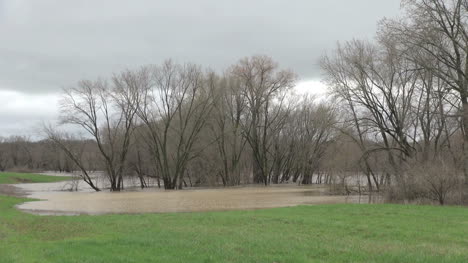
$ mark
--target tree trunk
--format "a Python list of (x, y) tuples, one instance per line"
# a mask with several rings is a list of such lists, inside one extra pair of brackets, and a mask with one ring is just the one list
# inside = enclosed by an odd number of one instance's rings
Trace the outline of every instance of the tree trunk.
[(463, 119), (462, 117), (463, 123), (463, 149), (464, 157), (463, 155), (464, 163), (463, 167), (464, 173), (464, 188), (463, 197), (464, 203), (468, 198), (468, 192), (467, 194), (468, 186), (468, 99), (466, 95), (461, 93), (462, 97), (462, 103)]

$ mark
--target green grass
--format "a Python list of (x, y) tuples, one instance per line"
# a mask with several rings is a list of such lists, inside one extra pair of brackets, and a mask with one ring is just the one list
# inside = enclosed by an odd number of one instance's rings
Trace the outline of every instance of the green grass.
[(468, 262), (468, 209), (460, 207), (385, 205), (324, 205), (244, 211), (126, 215), (77, 216), (37, 216), (19, 212), (14, 206), (29, 199), (0, 196), (0, 262), (159, 262), (426, 262)]
[(23, 173), (22, 173), (0, 172), (0, 184), (7, 184), (28, 183), (34, 183), (51, 182), (55, 182), (60, 181), (67, 180), (71, 179), (69, 177), (61, 176), (50, 176), (37, 174)]

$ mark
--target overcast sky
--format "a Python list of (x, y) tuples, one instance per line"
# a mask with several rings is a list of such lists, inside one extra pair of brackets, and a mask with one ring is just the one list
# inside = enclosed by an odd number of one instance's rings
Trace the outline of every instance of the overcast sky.
[(0, 137), (15, 134), (34, 134), (33, 130), (42, 121), (53, 121), (57, 116), (57, 103), (61, 88), (74, 85), (79, 79), (105, 77), (113, 72), (146, 64), (157, 64), (168, 58), (172, 58), (178, 62), (190, 62), (217, 69), (223, 69), (245, 56), (260, 54), (269, 55), (283, 67), (293, 69), (301, 78), (300, 89), (313, 91), (323, 89), (320, 83), (320, 71), (316, 63), (321, 55), (332, 50), (338, 41), (344, 41), (355, 38), (372, 40), (376, 29), (376, 24), (382, 17), (396, 17), (400, 11), (400, 0), (213, 0), (173, 0), (169, 1), (105, 0), (0, 0)]

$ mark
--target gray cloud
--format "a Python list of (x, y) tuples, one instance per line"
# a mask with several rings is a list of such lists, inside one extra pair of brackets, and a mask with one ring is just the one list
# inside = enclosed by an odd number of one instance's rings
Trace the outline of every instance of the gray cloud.
[[(180, 62), (191, 62), (217, 69), (223, 69), (245, 56), (264, 54), (271, 56), (283, 66), (296, 71), (303, 80), (318, 79), (320, 75), (316, 60), (324, 53), (331, 50), (337, 42), (357, 38), (373, 39), (377, 21), (385, 16), (396, 16), (399, 11), (399, 0), (226, 0), (170, 1), (84, 0), (78, 1), (66, 0), (0, 0), (0, 90), (10, 90), (33, 95), (20, 97), (24, 99), (37, 99), (44, 94), (57, 93), (62, 87), (73, 85), (80, 79), (108, 76), (113, 72), (145, 64), (158, 63), (170, 57)], [(24, 114), (10, 113), (8, 118), (1, 112), (0, 123), (4, 123), (15, 116), (21, 119)]]
[(44, 0), (40, 1), (24, 0), (1, 0), (0, 27), (3, 36), (0, 45), (0, 87), (38, 93), (55, 90), (63, 86), (74, 84), (79, 79), (107, 75), (113, 71), (148, 63), (158, 63), (170, 57), (180, 61), (188, 61), (218, 68), (224, 68), (241, 57), (256, 54), (266, 54), (272, 56), (284, 66), (294, 69), (303, 78), (317, 77), (317, 60), (320, 55), (334, 46), (336, 41), (357, 38), (372, 38), (378, 19), (397, 14), (400, 0), (357, 0), (251, 1), (229, 1), (205, 0), (199, 1), (82, 1)]

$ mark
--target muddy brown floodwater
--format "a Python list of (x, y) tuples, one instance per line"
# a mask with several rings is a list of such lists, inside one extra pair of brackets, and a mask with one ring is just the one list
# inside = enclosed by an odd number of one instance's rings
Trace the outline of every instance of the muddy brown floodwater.
[(369, 203), (368, 197), (363, 196), (336, 196), (327, 194), (327, 187), (321, 186), (301, 186), (289, 185), (262, 187), (255, 186), (249, 187), (210, 189), (198, 189), (167, 191), (154, 188), (141, 191), (128, 191), (115, 193), (107, 192), (93, 192), (89, 191), (79, 192), (60, 191), (64, 188), (64, 182), (59, 183), (27, 184), (14, 185), (28, 194), (29, 197), (41, 200), (28, 202), (18, 205), (17, 208), (26, 212), (43, 215), (64, 215), (126, 213), (154, 213), (177, 212), (214, 211), (254, 209), (304, 205), (346, 203)]

